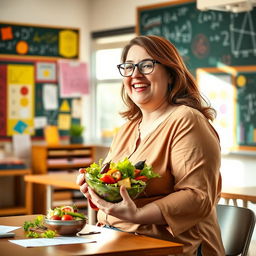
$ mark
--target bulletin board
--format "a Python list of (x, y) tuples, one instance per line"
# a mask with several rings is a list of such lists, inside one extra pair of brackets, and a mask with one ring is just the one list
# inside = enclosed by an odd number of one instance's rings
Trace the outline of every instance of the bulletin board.
[(0, 115), (0, 139), (4, 139), (16, 134), (29, 134), (34, 138), (39, 139), (44, 137), (43, 129), (47, 125), (54, 125), (58, 127), (60, 136), (66, 136), (69, 132), (70, 125), (74, 123), (80, 123), (81, 116), (74, 109), (80, 109), (81, 100), (80, 97), (65, 98), (60, 96), (60, 91), (59, 80), (57, 74), (58, 60), (18, 58), (8, 59), (0, 58), (0, 102), (1, 106)]
[[(45, 26), (41, 25), (0, 22), (0, 102), (1, 106), (0, 111), (0, 140), (5, 140), (16, 134), (29, 134), (33, 138), (40, 139), (44, 137), (44, 126), (49, 125), (57, 126), (60, 137), (68, 135), (71, 124), (80, 123), (81, 117), (81, 95), (88, 93), (88, 75), (87, 64), (79, 61), (79, 48), (80, 32), (78, 28)], [(66, 94), (62, 93), (63, 90)]]
[(202, 93), (210, 102), (212, 106), (217, 112), (217, 117), (213, 124), (219, 133), (223, 150), (227, 152), (234, 151), (256, 151), (256, 66), (232, 66), (234, 67), (210, 68), (201, 68), (197, 70), (197, 80)]
[(73, 28), (57, 27), (37, 26), (35, 25), (21, 24), (0, 22), (0, 54), (24, 56), (37, 56), (72, 59), (79, 59), (79, 29)]

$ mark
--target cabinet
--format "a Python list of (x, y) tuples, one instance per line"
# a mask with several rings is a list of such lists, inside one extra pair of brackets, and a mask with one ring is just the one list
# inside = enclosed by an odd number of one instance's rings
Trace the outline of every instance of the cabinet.
[(31, 174), (31, 170), (29, 169), (7, 169), (5, 170), (0, 170), (0, 178), (6, 176), (14, 177), (14, 206), (12, 207), (8, 207), (0, 208), (0, 216), (13, 215), (27, 214), (31, 214), (32, 212), (32, 204), (31, 199), (32, 189), (31, 184), (25, 183), (24, 186), (25, 191), (24, 192), (24, 200), (22, 200), (21, 195), (23, 195), (23, 193), (21, 193), (22, 185), (21, 183), (24, 183), (24, 175)]
[[(55, 172), (77, 172), (79, 168), (87, 167), (95, 161), (95, 147), (90, 145), (71, 144), (67, 145), (58, 145), (54, 146), (40, 145), (32, 145), (32, 168), (34, 174), (45, 174)], [(34, 184), (33, 187), (34, 200), (33, 201), (33, 213), (46, 213), (46, 189), (44, 185), (38, 185)], [(74, 197), (78, 194), (82, 194), (71, 190), (56, 188), (53, 197), (54, 200), (53, 203), (54, 206), (73, 203)]]

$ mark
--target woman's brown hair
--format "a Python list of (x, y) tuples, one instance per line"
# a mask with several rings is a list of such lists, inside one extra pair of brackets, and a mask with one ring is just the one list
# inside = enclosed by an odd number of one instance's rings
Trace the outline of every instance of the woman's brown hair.
[[(139, 36), (134, 38), (124, 47), (121, 58), (122, 62), (126, 62), (127, 55), (129, 50), (133, 45), (137, 45), (143, 47), (152, 58), (160, 62), (167, 70), (169, 72), (172, 79), (171, 90), (168, 90), (168, 94), (167, 99), (170, 105), (186, 105), (198, 110), (204, 115), (207, 119), (212, 120), (215, 118), (216, 114), (215, 110), (208, 105), (206, 101), (202, 96), (199, 91), (198, 87), (194, 78), (188, 69), (185, 64), (174, 45), (170, 42), (164, 38), (157, 36), (150, 35), (152, 36)], [(121, 93), (123, 101), (128, 108), (127, 110), (121, 113), (122, 117), (126, 118), (129, 120), (135, 120), (140, 119), (142, 115), (141, 111), (138, 106), (134, 103), (126, 93), (123, 84)]]

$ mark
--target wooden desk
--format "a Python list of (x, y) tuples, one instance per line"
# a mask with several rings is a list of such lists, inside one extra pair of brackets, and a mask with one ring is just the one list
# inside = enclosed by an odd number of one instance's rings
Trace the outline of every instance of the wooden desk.
[[(92, 225), (87, 225), (82, 231), (94, 231), (99, 229), (101, 233), (85, 237), (91, 238), (96, 240), (96, 243), (95, 243), (64, 245), (28, 248), (22, 247), (9, 242), (10, 238), (4, 238), (0, 239), (1, 256), (9, 256), (13, 255), (26, 256), (45, 256), (66, 255), (103, 256), (157, 256), (166, 256), (166, 255), (182, 253), (182, 245), (177, 243), (156, 239), (144, 236), (136, 235), (124, 232), (121, 232), (104, 228), (100, 228)], [(33, 220), (36, 216), (34, 215), (25, 215), (27, 216), (4, 217), (0, 217), (0, 225), (18, 226), (22, 226), (24, 222)], [(16, 234), (14, 239), (25, 239), (25, 234), (22, 228), (12, 231)]]
[[(1, 208), (0, 211), (0, 215), (4, 216), (8, 215), (27, 214), (31, 214), (32, 212), (32, 202), (31, 198), (32, 190), (32, 185), (28, 183), (29, 184), (25, 184), (25, 190), (24, 194), (25, 198), (24, 206), (17, 206), (5, 208)], [(19, 205), (20, 198), (22, 186), (21, 185), (21, 177), (31, 173), (31, 169), (8, 169), (4, 170), (0, 170), (0, 177), (9, 176), (14, 176), (15, 178), (14, 191), (15, 201), (15, 205)]]
[(243, 201), (243, 207), (248, 207), (248, 202), (256, 203), (256, 187), (230, 187), (228, 188), (223, 188), (221, 193), (221, 197), (225, 199), (227, 205), (228, 203), (229, 205), (229, 199), (233, 200), (235, 206), (236, 205), (237, 207), (237, 200), (239, 199)]
[[(76, 173), (56, 173), (37, 175), (26, 175), (24, 178), (26, 183), (34, 183), (39, 184), (46, 185), (46, 205), (47, 209), (52, 208), (52, 196), (54, 188), (55, 187), (60, 187), (70, 189), (75, 189), (79, 190), (79, 186), (76, 183), (76, 178), (78, 174), (78, 172)], [(88, 218), (89, 224), (95, 224), (96, 220), (96, 215), (94, 210), (89, 206), (88, 207)], [(45, 213), (40, 213), (43, 214), (47, 214)]]

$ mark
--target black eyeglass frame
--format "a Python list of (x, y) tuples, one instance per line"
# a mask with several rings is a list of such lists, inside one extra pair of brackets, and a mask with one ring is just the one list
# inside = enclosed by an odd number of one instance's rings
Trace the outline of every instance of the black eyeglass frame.
[[(126, 63), (128, 62), (119, 64), (118, 63), (117, 67), (121, 76), (125, 77), (129, 77), (133, 75), (135, 68), (136, 67), (137, 67), (140, 73), (144, 75), (146, 75), (151, 74), (154, 70), (155, 64), (162, 64), (158, 61), (153, 59), (146, 59), (141, 61), (136, 64), (130, 63)], [(140, 64), (146, 61), (151, 61), (153, 65), (153, 67), (151, 71), (146, 73), (142, 72), (140, 69)], [(130, 75), (123, 75), (120, 70), (122, 65), (125, 65), (123, 64), (128, 64), (132, 65), (133, 69)]]

